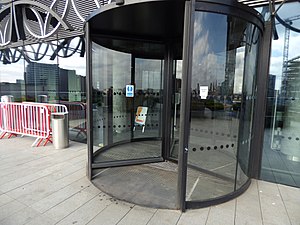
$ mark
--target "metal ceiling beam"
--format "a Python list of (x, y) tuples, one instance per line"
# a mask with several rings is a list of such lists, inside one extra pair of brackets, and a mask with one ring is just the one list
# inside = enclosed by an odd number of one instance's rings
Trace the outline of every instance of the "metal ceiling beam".
[[(251, 7), (257, 7), (269, 5), (269, 0), (238, 0), (238, 2), (242, 3)], [(295, 1), (299, 2), (299, 0), (274, 0), (273, 2), (276, 4), (281, 4), (281, 5), (285, 3), (286, 2), (297, 2)]]

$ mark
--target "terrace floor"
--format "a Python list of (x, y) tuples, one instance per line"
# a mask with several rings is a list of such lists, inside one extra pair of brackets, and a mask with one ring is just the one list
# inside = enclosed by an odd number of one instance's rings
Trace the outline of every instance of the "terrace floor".
[(102, 192), (87, 179), (85, 170), (87, 154), (86, 145), (70, 141), (70, 148), (56, 151), (50, 143), (45, 147), (31, 148), (34, 139), (27, 137), (12, 138), (0, 140), (0, 225), (50, 225), (54, 224), (65, 225), (82, 225), (86, 224), (109, 225), (147, 225), (193, 225), (284, 225), (300, 225), (300, 189), (253, 179), (248, 190), (239, 197), (224, 204), (201, 209), (189, 210), (183, 214), (179, 211), (144, 207), (118, 200)]

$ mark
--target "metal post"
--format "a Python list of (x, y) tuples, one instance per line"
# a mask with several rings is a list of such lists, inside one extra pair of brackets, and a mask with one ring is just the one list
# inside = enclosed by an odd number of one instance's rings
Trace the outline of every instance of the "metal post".
[(184, 30), (183, 43), (183, 52), (182, 85), (181, 105), (180, 112), (180, 129), (179, 142), (178, 165), (178, 173), (177, 196), (177, 200), (176, 207), (182, 211), (185, 211), (186, 207), (186, 192), (187, 170), (188, 144), (189, 140), (190, 122), (190, 114), (191, 92), (191, 76), (192, 68), (193, 46), (193, 28), (194, 24), (195, 4), (195, 0), (185, 2)]
[(87, 131), (88, 135), (87, 136), (88, 156), (87, 169), (87, 176), (91, 181), (92, 177), (92, 173), (93, 153), (93, 134), (92, 123), (93, 119), (92, 110), (92, 49), (90, 37), (90, 28), (89, 23), (88, 21), (85, 25), (86, 45), (86, 75), (86, 86), (87, 106), (86, 111), (87, 119)]
[[(135, 106), (136, 94), (134, 94), (134, 97), (129, 99), (130, 102), (131, 100), (131, 129), (131, 139), (134, 139), (135, 120)], [(136, 89), (135, 74), (135, 65), (136, 59), (135, 61), (135, 57), (132, 53), (131, 58), (131, 85), (134, 85), (134, 89), (136, 93)]]
[(273, 27), (274, 19), (270, 19), (272, 20), (266, 22), (264, 34), (262, 39), (261, 46), (259, 54), (258, 66), (257, 83), (257, 93), (256, 100), (254, 117), (253, 132), (254, 136), (251, 143), (250, 162), (249, 167), (250, 177), (258, 179), (260, 175), (262, 156), (263, 148), (264, 132), (265, 116), (267, 100), (267, 93), (268, 87), (269, 73), (271, 50), (272, 37), (273, 31)]
[(163, 113), (162, 134), (162, 144), (163, 146), (162, 151), (162, 155), (164, 159), (165, 159), (169, 158), (171, 145), (170, 146), (171, 130), (171, 116), (170, 118), (171, 113), (172, 103), (172, 80), (173, 64), (173, 60), (171, 43), (169, 42), (166, 47), (165, 49), (166, 53), (165, 55), (164, 70), (164, 80), (163, 85), (164, 83), (163, 91), (164, 89), (163, 104)]

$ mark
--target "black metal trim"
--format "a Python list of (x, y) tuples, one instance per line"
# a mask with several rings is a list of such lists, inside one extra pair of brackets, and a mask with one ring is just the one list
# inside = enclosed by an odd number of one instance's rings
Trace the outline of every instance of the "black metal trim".
[(183, 49), (182, 78), (181, 100), (180, 115), (180, 128), (179, 141), (178, 164), (178, 171), (177, 194), (177, 198), (176, 207), (182, 211), (185, 211), (186, 207), (186, 192), (187, 170), (188, 145), (189, 141), (190, 122), (190, 113), (187, 111), (190, 109), (191, 99), (191, 80), (192, 64), (193, 52), (194, 24), (195, 4), (195, 0), (186, 1), (185, 6), (184, 26)]
[(269, 75), (270, 61), (271, 51), (272, 37), (274, 26), (274, 20), (272, 19), (266, 22), (265, 31), (261, 42), (259, 56), (258, 64), (257, 85), (257, 96), (255, 102), (255, 109), (253, 121), (253, 134), (254, 136), (251, 142), (251, 147), (249, 161), (249, 173), (250, 177), (258, 179), (260, 176), (261, 169), (263, 148), (264, 136), (265, 115), (267, 102), (268, 79)]
[[(96, 16), (106, 11), (114, 9), (114, 8), (125, 7), (136, 4), (148, 3), (153, 2), (165, 2), (167, 1), (174, 2), (174, 0), (131, 0), (127, 0), (124, 2), (126, 3), (120, 6), (115, 3), (111, 3), (103, 6), (94, 11), (86, 17), (86, 22), (88, 22)], [(176, 1), (183, 1), (181, 0), (175, 0)], [(155, 16), (154, 14), (153, 16)]]
[(133, 41), (145, 42), (149, 43), (162, 44), (166, 43), (163, 40), (155, 38), (154, 36), (154, 38), (147, 36), (148, 37), (142, 36), (133, 36), (135, 37), (125, 34), (106, 34), (101, 31), (101, 32), (96, 29), (94, 29), (92, 35), (91, 33), (91, 38), (93, 41), (93, 38), (97, 37), (101, 38), (110, 39), (124, 40)]
[(85, 23), (86, 41), (86, 47), (87, 51), (86, 58), (86, 92), (87, 106), (86, 110), (87, 110), (86, 114), (87, 124), (87, 133), (90, 135), (87, 135), (88, 158), (87, 165), (87, 176), (91, 181), (92, 177), (92, 172), (93, 152), (93, 135), (92, 123), (93, 119), (92, 108), (92, 60), (92, 53), (91, 49), (92, 49), (90, 37), (89, 32), (90, 32), (89, 27), (89, 23)]
[(171, 43), (166, 44), (166, 53), (164, 63), (164, 72), (163, 103), (163, 117), (162, 122), (163, 120), (162, 127), (162, 155), (165, 159), (169, 158), (170, 152), (170, 148), (171, 126), (171, 118), (172, 96), (172, 82), (173, 60), (173, 55)]
[[(136, 62), (135, 57), (132, 53), (131, 56), (131, 85), (134, 85), (134, 90), (136, 90), (135, 76)], [(134, 95), (131, 102), (131, 127), (134, 127), (135, 123), (135, 105), (136, 95)], [(131, 130), (131, 139), (135, 138), (134, 137), (134, 132), (132, 128)]]
[(218, 197), (211, 200), (203, 201), (187, 201), (186, 204), (186, 208), (191, 209), (202, 208), (211, 206), (223, 203), (231, 200), (239, 196), (245, 192), (247, 190), (251, 183), (251, 179), (248, 179), (246, 183), (240, 188), (239, 189), (221, 197)]

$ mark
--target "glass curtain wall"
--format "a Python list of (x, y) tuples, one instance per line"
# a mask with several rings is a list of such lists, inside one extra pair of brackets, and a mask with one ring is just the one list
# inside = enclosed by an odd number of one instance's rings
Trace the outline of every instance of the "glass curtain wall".
[(1, 51), (0, 76), (0, 96), (8, 95), (12, 96), (12, 101), (19, 102), (27, 101), (30, 102), (55, 103), (65, 104), (69, 112), (69, 138), (75, 141), (86, 142), (86, 103), (85, 87), (86, 83), (85, 78), (85, 60), (82, 56), (81, 49), (83, 38), (76, 37), (67, 41), (68, 44), (64, 44), (61, 50), (57, 51), (58, 46), (65, 40), (53, 41), (48, 43), (44, 43), (22, 46)]
[(273, 182), (285, 184), (293, 186), (300, 187), (300, 44), (300, 3), (296, 2), (292, 3), (286, 3), (279, 9), (276, 21), (276, 28), (279, 38), (272, 41), (271, 64), (268, 84), (267, 101), (265, 121), (265, 130), (261, 174), (261, 179)]
[(226, 15), (196, 11), (195, 15), (194, 30), (193, 57), (191, 87), (190, 131), (188, 161), (189, 171), (188, 169), (187, 191), (186, 195), (187, 201), (202, 201), (220, 197), (235, 191), (245, 184), (248, 179), (248, 169), (250, 145), (252, 134), (253, 106), (254, 108), (257, 57), (260, 31), (254, 25), (241, 19)]

